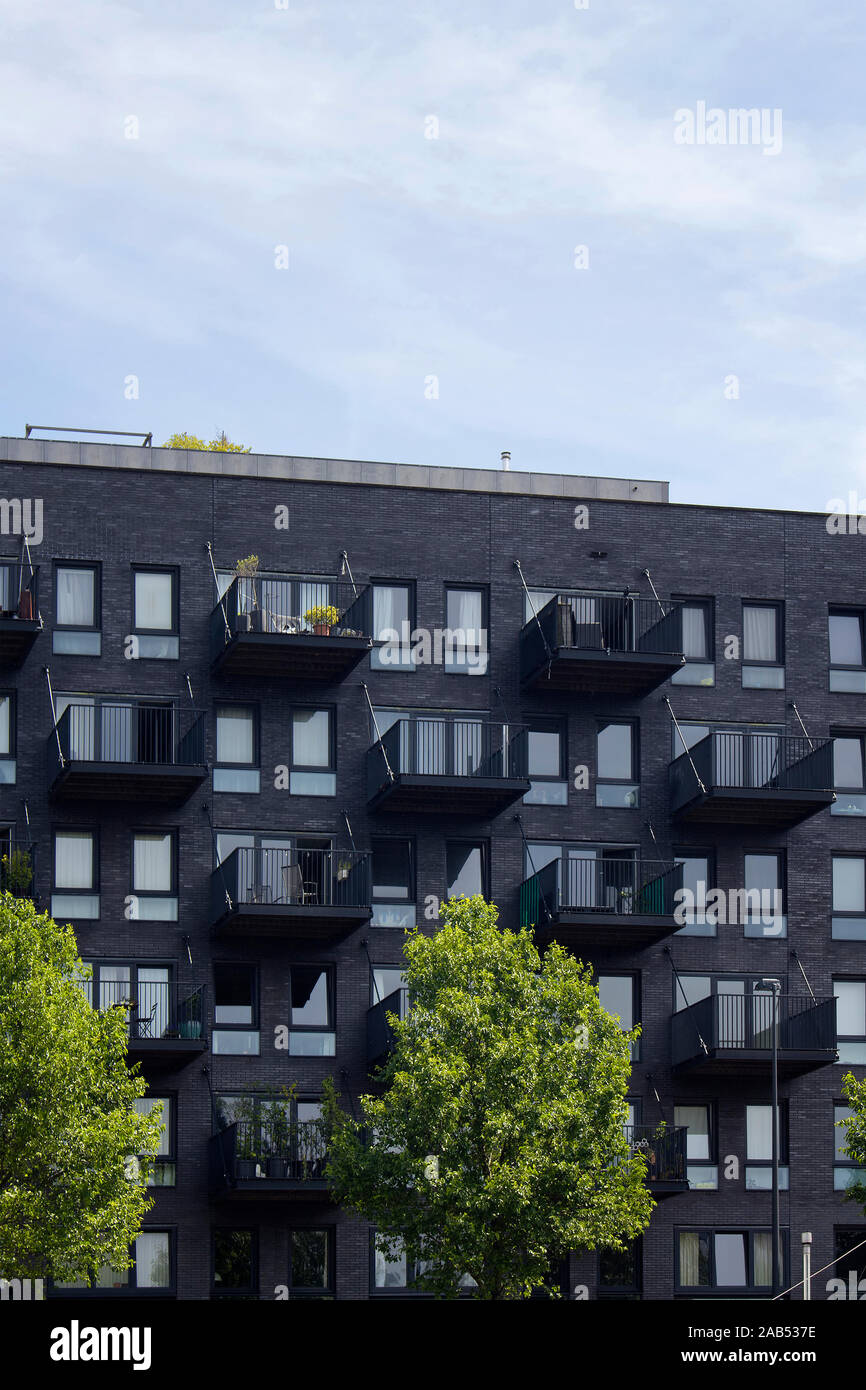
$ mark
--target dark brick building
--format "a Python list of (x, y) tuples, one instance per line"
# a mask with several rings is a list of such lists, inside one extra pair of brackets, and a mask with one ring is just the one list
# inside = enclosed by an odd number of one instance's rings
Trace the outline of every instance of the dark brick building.
[[(94, 964), (94, 1003), (131, 1002), (131, 1045), (170, 1118), (154, 1201), (125, 1291), (200, 1300), (213, 1295), (399, 1297), (405, 1270), (373, 1259), (369, 1230), (328, 1204), (314, 1119), (323, 1076), (335, 1075), (353, 1098), (368, 1085), (368, 1061), (387, 1044), (378, 1003), (398, 992), (402, 927), (417, 921), (433, 930), (442, 897), (481, 889), (499, 905), (505, 926), (528, 920), (594, 964), (608, 1008), (643, 1027), (633, 1071), (633, 1125), (659, 1199), (650, 1227), (629, 1257), (573, 1256), (563, 1277), (572, 1296), (666, 1299), (770, 1292), (771, 1020), (778, 1017), (784, 1286), (800, 1278), (801, 1232), (812, 1232), (814, 1268), (843, 1256), (812, 1288), (820, 1299), (862, 1274), (865, 1221), (842, 1191), (852, 1172), (837, 1149), (842, 1075), (866, 1069), (866, 903), (864, 899), (866, 683), (862, 536), (830, 533), (823, 515), (672, 505), (659, 483), (1, 439), (0, 816), (7, 847), (32, 847), (36, 900), (75, 925), (83, 958)], [(430, 660), (412, 660), (409, 646), (370, 647), (402, 622), (430, 634)], [(674, 918), (676, 889), (698, 892), (684, 926)], [(122, 1282), (108, 1272), (97, 1281), (104, 1296)], [(702, 904), (697, 884), (722, 893)]]

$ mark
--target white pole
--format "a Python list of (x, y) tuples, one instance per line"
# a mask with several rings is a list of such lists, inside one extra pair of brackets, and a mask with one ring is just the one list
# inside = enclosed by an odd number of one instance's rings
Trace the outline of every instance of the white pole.
[(812, 1236), (811, 1232), (805, 1232), (801, 1234), (803, 1262), (803, 1301), (809, 1301), (811, 1298), (811, 1248)]

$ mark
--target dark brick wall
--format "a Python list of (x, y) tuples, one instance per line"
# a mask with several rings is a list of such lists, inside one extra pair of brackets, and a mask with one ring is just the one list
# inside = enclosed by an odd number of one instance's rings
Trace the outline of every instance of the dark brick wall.
[[(491, 839), (492, 893), (506, 925), (514, 925), (524, 857), (514, 810), (520, 809), (528, 838), (639, 843), (647, 857), (668, 857), (673, 845), (715, 845), (720, 887), (740, 885), (746, 848), (784, 848), (788, 857), (788, 935), (786, 940), (745, 940), (739, 926), (719, 927), (717, 939), (679, 938), (639, 953), (598, 952), (597, 969), (639, 973), (644, 1035), (632, 1086), (647, 1122), (660, 1118), (649, 1075), (670, 1121), (675, 1101), (709, 1100), (718, 1106), (719, 1157), (738, 1155), (741, 1176), (720, 1182), (720, 1191), (685, 1193), (660, 1202), (644, 1240), (644, 1297), (673, 1297), (675, 1228), (769, 1225), (770, 1196), (744, 1191), (744, 1105), (769, 1100), (769, 1080), (675, 1079), (670, 1070), (671, 957), (680, 971), (755, 971), (787, 975), (795, 993), (803, 985), (790, 952), (796, 948), (816, 995), (831, 994), (833, 974), (866, 975), (866, 945), (830, 940), (830, 854), (864, 848), (861, 824), (823, 812), (787, 835), (756, 830), (673, 829), (668, 808), (669, 694), (679, 718), (771, 722), (801, 732), (789, 704), (795, 699), (813, 737), (832, 727), (866, 728), (866, 697), (828, 693), (827, 604), (863, 603), (862, 537), (828, 536), (821, 516), (627, 502), (591, 502), (589, 530), (576, 530), (573, 500), (9, 463), (0, 468), (1, 495), (43, 498), (45, 533), (33, 559), (40, 565), (43, 632), (20, 670), (0, 674), (0, 688), (18, 690), (18, 784), (0, 788), (0, 819), (23, 830), (25, 798), (38, 851), (37, 892), (49, 900), (52, 826), (96, 824), (100, 830), (102, 917), (77, 926), (83, 956), (174, 960), (181, 981), (211, 983), (212, 959), (255, 960), (261, 973), (261, 1058), (206, 1057), (215, 1092), (296, 1082), (300, 1093), (316, 1093), (323, 1076), (336, 1071), (354, 1096), (366, 1086), (365, 1022), (370, 982), (364, 936), (375, 964), (398, 963), (400, 933), (359, 929), (335, 948), (314, 950), (260, 939), (213, 941), (207, 908), (213, 849), (204, 804), (218, 827), (327, 832), (346, 845), (342, 811), (348, 812), (360, 848), (377, 828), (418, 837), (418, 901), (445, 891), (445, 836), (472, 835)], [(335, 574), (344, 548), (358, 582), (372, 577), (416, 580), (418, 625), (444, 627), (444, 583), (454, 581), (490, 586), (490, 675), (468, 679), (428, 666), (412, 674), (370, 671), (367, 660), (323, 698), (336, 709), (338, 741), (337, 797), (295, 798), (273, 786), (273, 767), (288, 760), (289, 707), (319, 698), (314, 687), (288, 681), (210, 677), (207, 622), (215, 599), (206, 542), (224, 568), (253, 551), (267, 570)], [(511, 718), (556, 713), (568, 722), (568, 764), (594, 767), (596, 720), (615, 713), (640, 720), (642, 805), (636, 810), (596, 810), (593, 791), (569, 791), (568, 807), (513, 807), (491, 823), (367, 814), (363, 783), (368, 724), (362, 681), (376, 704), (502, 711), (496, 688)], [(47, 799), (46, 742), (51, 726), (45, 666), (57, 691), (187, 697), (187, 673), (198, 705), (210, 711), (220, 697), (255, 702), (261, 710), (262, 788), (260, 797), (212, 794), (208, 783), (181, 808), (143, 814), (134, 804), (54, 805)], [(715, 599), (717, 675), (714, 689), (664, 686), (641, 700), (520, 694), (517, 649), (524, 602), (514, 559), (532, 587), (648, 589), (641, 572), (649, 567), (658, 592), (711, 596)], [(208, 1298), (211, 1226), (252, 1224), (259, 1230), (261, 1290), (267, 1295), (286, 1278), (288, 1228), (294, 1223), (336, 1223), (337, 1297), (369, 1296), (367, 1230), (326, 1205), (285, 1201), (242, 1206), (208, 1201), (206, 1155), (211, 1119), (207, 1080), (198, 1061), (153, 1080), (178, 1097), (178, 1184), (158, 1191), (148, 1225), (177, 1227), (178, 1295), (189, 1300)], [(833, 1106), (845, 1068), (836, 1065), (781, 1086), (791, 1113), (791, 1189), (781, 1206), (796, 1263), (801, 1230), (813, 1231), (815, 1268), (831, 1259), (833, 1225), (857, 1224), (856, 1211), (833, 1192)], [(329, 960), (336, 964), (337, 1056), (333, 1059), (290, 1058), (272, 1046), (274, 1027), (288, 1021), (287, 972), (293, 960)], [(180, 922), (169, 925), (126, 922), (122, 903), (130, 890), (129, 829), (151, 824), (177, 826), (180, 845)], [(131, 628), (131, 565), (139, 562), (175, 565), (180, 571), (181, 659), (129, 662), (122, 641)], [(51, 655), (53, 560), (98, 560), (102, 567), (103, 654), (101, 659)], [(742, 598), (786, 600), (787, 690), (742, 690), (739, 663), (720, 659), (724, 635), (740, 632)], [(596, 1256), (571, 1261), (570, 1282), (596, 1291)], [(285, 502), (291, 511), (288, 530), (274, 529), (274, 509)], [(15, 539), (0, 536), (0, 553), (16, 554)], [(182, 936), (189, 935), (193, 966), (186, 959)]]

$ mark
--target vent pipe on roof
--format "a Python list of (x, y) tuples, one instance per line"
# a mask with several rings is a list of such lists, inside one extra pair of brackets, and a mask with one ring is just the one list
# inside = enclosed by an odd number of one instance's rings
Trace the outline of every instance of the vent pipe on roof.
[(501, 451), (501, 463), (503, 471), (510, 471), (511, 454), (510, 451)]

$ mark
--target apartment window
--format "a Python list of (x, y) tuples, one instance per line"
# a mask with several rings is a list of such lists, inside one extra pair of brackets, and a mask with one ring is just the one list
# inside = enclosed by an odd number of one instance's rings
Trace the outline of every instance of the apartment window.
[[(772, 1190), (772, 1105), (748, 1104), (746, 1108), (746, 1152), (745, 1185), (747, 1190), (764, 1192)], [(788, 1146), (788, 1110), (786, 1101), (778, 1106), (779, 1185), (783, 1191), (789, 1188)]]
[(831, 692), (866, 693), (866, 662), (864, 658), (864, 610), (831, 608), (829, 614), (829, 635), (830, 657), (829, 688)]
[(415, 596), (414, 585), (386, 582), (374, 582), (372, 586), (373, 592), (373, 631), (374, 641), (381, 644), (371, 650), (371, 670), (415, 670), (411, 639), (415, 624)]
[(315, 1228), (302, 1227), (289, 1231), (289, 1263), (288, 1284), (291, 1298), (314, 1299), (334, 1299), (334, 1268), (333, 1249), (335, 1232), (333, 1227)]
[(178, 921), (176, 831), (134, 831), (132, 837), (132, 887), (131, 920), (166, 921)]
[(216, 765), (213, 771), (213, 787), (215, 792), (260, 793), (260, 775), (256, 709), (251, 706), (229, 704), (216, 706)]
[(162, 1128), (155, 1151), (147, 1156), (148, 1170), (147, 1186), (156, 1187), (174, 1187), (176, 1183), (176, 1150), (175, 1097), (149, 1095), (133, 1100), (133, 1107), (139, 1114), (148, 1115), (158, 1106), (162, 1107), (161, 1122)]
[(257, 1266), (258, 1262), (257, 1233), (253, 1228), (215, 1228), (212, 1233), (213, 1247), (213, 1263), (212, 1298), (258, 1299)]
[(64, 830), (54, 831), (53, 880), (51, 903), (51, 914), (55, 919), (90, 920), (98, 918), (100, 913), (96, 832), (92, 830)]
[(452, 899), (463, 896), (470, 897), (474, 895), (488, 896), (487, 873), (487, 847), (485, 842), (475, 842), (474, 841), (446, 841), (446, 859), (447, 897)]
[(150, 659), (177, 659), (179, 655), (179, 631), (177, 577), (175, 570), (159, 569), (133, 569), (133, 630), (137, 640), (138, 657)]
[(674, 855), (674, 863), (683, 869), (681, 887), (687, 895), (682, 898), (684, 923), (678, 930), (678, 935), (714, 937), (717, 933), (717, 921), (715, 913), (707, 911), (706, 902), (708, 893), (712, 891), (714, 879), (713, 857), (707, 852), (695, 852), (690, 848)]
[(716, 1190), (718, 1186), (718, 1168), (716, 1150), (716, 1134), (712, 1107), (708, 1103), (688, 1103), (674, 1106), (674, 1126), (687, 1128), (686, 1144), (687, 1174), (690, 1188), (700, 1190)]
[(400, 1240), (391, 1245), (391, 1253), (387, 1254), (376, 1248), (374, 1232), (371, 1239), (372, 1271), (371, 1287), (378, 1292), (395, 1291), (424, 1292), (413, 1288), (424, 1267), (423, 1261), (413, 1261), (408, 1258)]
[[(628, 974), (605, 974), (599, 976), (597, 982), (600, 1004), (609, 1013), (618, 1019), (622, 1031), (629, 1032), (639, 1021), (638, 981), (636, 976)], [(635, 1039), (632, 1044), (632, 1061), (639, 1061), (640, 1039)]]
[(745, 902), (742, 917), (745, 936), (755, 938), (784, 938), (787, 934), (787, 919), (785, 913), (784, 888), (784, 857), (776, 852), (744, 855), (744, 878)]
[(533, 589), (524, 594), (524, 625), (533, 621), (556, 595), (556, 590), (541, 590)]
[[(752, 1292), (764, 1291), (772, 1286), (772, 1231), (761, 1229), (720, 1230), (704, 1229), (700, 1230), (681, 1230), (676, 1234), (677, 1248), (677, 1287), (681, 1290), (716, 1290), (725, 1289)], [(786, 1233), (780, 1233), (781, 1255), (786, 1255)]]
[(319, 966), (293, 965), (290, 970), (290, 996), (291, 1026), (289, 1034), (289, 1056), (335, 1056), (334, 983), (332, 970)]
[(372, 841), (372, 914), (371, 925), (383, 927), (410, 928), (414, 926), (416, 913), (414, 873), (414, 847), (411, 839), (374, 837)]
[(320, 796), (334, 796), (336, 792), (336, 766), (333, 727), (333, 711), (328, 708), (293, 708), (292, 713), (292, 754), (289, 790), (293, 795)]
[(16, 749), (16, 698), (14, 693), (0, 694), (0, 785), (11, 785), (15, 783), (17, 774)]
[(253, 966), (230, 963), (214, 963), (214, 1028), (211, 1045), (212, 1053), (230, 1055), (259, 1055), (260, 1043), (256, 970)]
[(713, 639), (713, 605), (711, 600), (688, 598), (680, 601), (681, 605), (683, 632), (683, 652), (687, 663), (671, 676), (672, 684), (696, 686), (715, 686), (715, 669)]
[(835, 1278), (842, 1281), (842, 1289), (836, 1292), (835, 1298), (853, 1298), (862, 1299), (862, 1281), (866, 1277), (866, 1226), (862, 1227), (834, 1227), (834, 1253), (836, 1261), (831, 1272)]
[(599, 1250), (598, 1269), (598, 1297), (621, 1299), (639, 1299), (642, 1291), (642, 1276), (643, 1260), (641, 1238), (626, 1243), (624, 1249), (603, 1249)]
[(178, 1020), (172, 990), (172, 968), (168, 965), (148, 963), (100, 961), (89, 962), (93, 972), (90, 979), (80, 982), (89, 1003), (102, 1010), (114, 1007), (127, 1007), (129, 1011), (129, 1035), (135, 1039), (157, 1039), (177, 1033)]
[(835, 979), (833, 983), (833, 991), (837, 1001), (837, 1035), (838, 1059), (840, 1063), (866, 1064), (866, 981)]
[(638, 807), (639, 801), (637, 735), (637, 726), (630, 721), (608, 721), (600, 725), (597, 735), (597, 764), (596, 805), (600, 807)]
[(70, 654), (92, 656), (101, 656), (100, 571), (97, 565), (62, 564), (55, 565), (55, 627), (52, 639), (52, 649), (55, 654)]
[(383, 967), (372, 967), (371, 972), (371, 1007), (386, 1000), (393, 994), (406, 988), (406, 977), (405, 970), (398, 966), (387, 966)]
[(101, 1298), (112, 1294), (142, 1296), (172, 1293), (175, 1287), (174, 1253), (174, 1232), (167, 1230), (143, 1230), (130, 1246), (130, 1255), (134, 1262), (130, 1269), (116, 1270), (104, 1265), (88, 1279), (72, 1281), (52, 1281), (52, 1292), (78, 1295), (83, 1291), (98, 1294)]
[(859, 816), (866, 815), (866, 781), (864, 777), (864, 736), (860, 734), (833, 735), (834, 788), (836, 792), (836, 800), (831, 806), (831, 815)]
[(326, 1161), (321, 1102), (266, 1094), (217, 1094), (216, 1099), (216, 1119), (220, 1131), (236, 1123), (236, 1176), (243, 1179), (294, 1178), (304, 1181), (323, 1180)]
[(854, 1114), (851, 1108), (841, 1102), (834, 1105), (834, 1133), (835, 1141), (833, 1178), (834, 1191), (846, 1191), (850, 1186), (866, 1184), (866, 1170), (856, 1167), (853, 1161), (846, 1152), (847, 1138), (847, 1127), (842, 1122), (852, 1118)]
[(565, 773), (565, 739), (563, 727), (557, 725), (533, 722), (528, 728), (527, 739), (528, 773), (531, 783), (530, 791), (525, 794), (523, 801), (528, 804), (567, 805), (568, 788)]
[(445, 638), (444, 651), (444, 664), (446, 672), (473, 675), (486, 675), (488, 667), (488, 635), (487, 594), (485, 589), (446, 586), (446, 632), (451, 635)]
[(783, 607), (777, 603), (743, 603), (743, 649), (742, 686), (748, 688), (784, 689), (785, 683), (783, 640)]
[(866, 858), (861, 855), (832, 856), (832, 925), (831, 932), (833, 939), (846, 940), (866, 940)]

